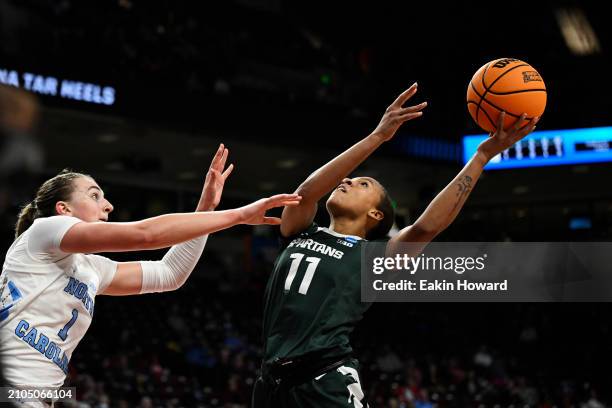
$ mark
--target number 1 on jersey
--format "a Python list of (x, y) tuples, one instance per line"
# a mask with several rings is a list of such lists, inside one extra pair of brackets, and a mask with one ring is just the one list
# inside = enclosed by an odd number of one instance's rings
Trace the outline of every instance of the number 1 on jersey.
[(78, 317), (78, 312), (75, 308), (72, 311), (72, 316), (68, 323), (58, 332), (58, 336), (63, 340), (65, 341), (67, 337), (68, 333), (68, 331), (76, 321)]
[[(316, 269), (321, 259), (316, 257), (307, 257), (306, 260), (309, 264), (307, 267), (304, 277), (298, 289), (298, 293), (305, 295), (307, 292), (313, 278)], [(285, 283), (284, 287), (285, 291), (289, 291), (298, 269), (301, 262), (304, 257), (304, 254), (298, 253), (290, 254), (290, 258), (294, 260), (291, 263), (290, 267)]]

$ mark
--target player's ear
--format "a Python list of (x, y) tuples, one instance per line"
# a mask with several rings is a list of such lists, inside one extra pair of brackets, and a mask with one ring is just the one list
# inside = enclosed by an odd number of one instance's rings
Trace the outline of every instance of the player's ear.
[(56, 214), (61, 215), (70, 215), (72, 212), (67, 202), (62, 201), (58, 201), (55, 206)]
[(382, 221), (380, 220), (384, 219), (384, 214), (383, 212), (375, 208), (368, 211), (368, 216), (377, 221)]

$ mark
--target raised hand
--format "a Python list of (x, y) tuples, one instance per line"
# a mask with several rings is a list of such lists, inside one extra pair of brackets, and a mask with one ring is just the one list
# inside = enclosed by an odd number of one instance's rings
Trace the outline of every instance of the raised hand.
[(422, 111), (427, 105), (427, 101), (416, 105), (403, 108), (403, 105), (416, 94), (418, 86), (416, 81), (412, 86), (402, 93), (397, 98), (386, 110), (380, 122), (373, 133), (377, 135), (386, 141), (391, 139), (402, 124), (407, 121), (420, 117), (423, 113)]
[(287, 206), (295, 206), (299, 204), (302, 197), (296, 194), (280, 194), (270, 197), (261, 199), (246, 206), (240, 208), (242, 223), (253, 225), (263, 224), (274, 225), (281, 225), (281, 219), (276, 217), (269, 217), (265, 216), (266, 211), (272, 208)]
[(521, 127), (520, 125), (525, 119), (527, 115), (524, 113), (518, 118), (514, 124), (507, 129), (503, 129), (503, 125), (505, 117), (505, 112), (502, 111), (498, 118), (497, 128), (495, 132), (490, 134), (490, 137), (481, 143), (478, 148), (478, 152), (483, 156), (487, 162), (497, 155), (513, 145), (517, 142), (522, 139), (534, 130), (539, 119), (539, 117), (534, 117), (525, 125)]
[(220, 201), (225, 181), (233, 171), (234, 165), (232, 164), (224, 171), (225, 166), (229, 152), (222, 143), (218, 149), (213, 158), (205, 179), (205, 181), (201, 196), (198, 204), (197, 211), (212, 211), (217, 207)]

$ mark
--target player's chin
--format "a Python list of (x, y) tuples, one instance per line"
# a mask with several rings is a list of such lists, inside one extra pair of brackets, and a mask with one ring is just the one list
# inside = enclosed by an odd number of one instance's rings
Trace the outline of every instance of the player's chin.
[(333, 205), (339, 203), (343, 201), (341, 195), (346, 193), (344, 193), (338, 190), (334, 190), (330, 196), (329, 197), (326, 203), (328, 205), (332, 204)]
[(331, 194), (326, 203), (327, 208), (332, 214), (337, 211), (347, 208), (349, 205), (350, 201), (346, 193), (336, 190)]

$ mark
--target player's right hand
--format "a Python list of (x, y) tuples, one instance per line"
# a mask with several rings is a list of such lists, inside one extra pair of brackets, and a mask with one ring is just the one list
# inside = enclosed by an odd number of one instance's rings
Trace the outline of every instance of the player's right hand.
[(231, 164), (225, 170), (225, 166), (229, 152), (229, 150), (221, 143), (212, 161), (206, 176), (204, 185), (198, 205), (198, 211), (212, 211), (219, 205), (225, 182), (231, 173), (235, 165)]
[(271, 197), (261, 199), (239, 209), (241, 216), (241, 223), (245, 224), (254, 225), (266, 224), (269, 225), (281, 225), (281, 219), (277, 217), (269, 217), (265, 216), (266, 211), (272, 208), (288, 206), (297, 206), (303, 198), (297, 194), (279, 194)]
[(390, 140), (394, 135), (401, 125), (405, 122), (422, 116), (422, 110), (427, 106), (427, 102), (424, 102), (417, 105), (406, 107), (407, 108), (402, 107), (406, 102), (416, 94), (418, 87), (416, 81), (414, 84), (401, 94), (397, 98), (386, 110), (380, 122), (372, 134), (383, 139), (385, 141)]
[(536, 125), (540, 118), (536, 117), (532, 118), (527, 124), (521, 127), (520, 124), (523, 123), (527, 116), (524, 112), (515, 122), (515, 123), (504, 130), (503, 126), (506, 113), (502, 111), (499, 115), (496, 131), (490, 134), (488, 138), (481, 143), (478, 148), (478, 153), (484, 156), (485, 160), (488, 161), (514, 144), (525, 137), (535, 129)]

